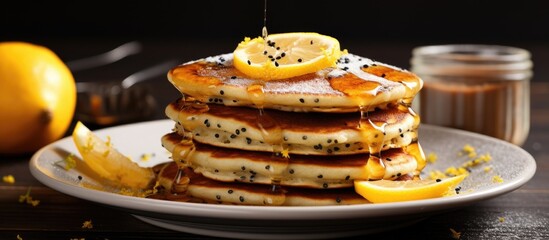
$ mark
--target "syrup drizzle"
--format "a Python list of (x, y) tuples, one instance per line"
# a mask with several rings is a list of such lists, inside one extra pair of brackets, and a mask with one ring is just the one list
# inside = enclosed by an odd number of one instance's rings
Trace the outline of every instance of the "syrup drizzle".
[(179, 128), (183, 130), (183, 139), (177, 144), (172, 152), (172, 160), (175, 161), (178, 167), (178, 171), (173, 181), (172, 192), (181, 193), (185, 192), (190, 179), (184, 175), (184, 169), (193, 165), (190, 161), (195, 148), (193, 140), (193, 131), (199, 124), (194, 115), (186, 118), (181, 116), (185, 113), (195, 113), (196, 115), (204, 113), (209, 111), (209, 108), (207, 104), (192, 97), (186, 97), (183, 95), (180, 106), (178, 120), (180, 121), (176, 124), (183, 125)]
[(191, 182), (189, 178), (185, 176), (184, 169), (190, 166), (191, 164), (188, 159), (192, 159), (189, 157), (194, 151), (194, 144), (191, 139), (184, 138), (181, 142), (176, 145), (172, 152), (172, 160), (178, 165), (178, 170), (172, 182), (172, 193), (185, 193), (187, 188), (188, 183)]
[[(337, 62), (337, 69), (332, 70), (328, 75), (332, 88), (343, 92), (347, 95), (353, 98), (360, 111), (360, 120), (357, 128), (361, 133), (363, 146), (368, 148), (370, 155), (368, 160), (367, 167), (377, 170), (372, 172), (385, 172), (385, 161), (381, 156), (381, 151), (384, 147), (383, 144), (386, 133), (385, 130), (386, 122), (379, 125), (371, 121), (368, 117), (368, 111), (376, 110), (365, 105), (381, 93), (397, 87), (404, 86), (405, 93), (404, 96), (397, 104), (400, 111), (408, 111), (414, 118), (415, 125), (419, 124), (419, 116), (412, 110), (411, 105), (415, 94), (421, 86), (419, 78), (410, 77), (403, 74), (410, 74), (402, 69), (351, 54), (348, 54), (341, 57)], [(416, 145), (409, 146), (409, 152), (415, 157), (418, 162), (424, 161), (418, 153)], [(380, 179), (384, 176), (380, 174), (379, 176), (370, 176), (370, 179)], [(345, 75), (347, 78), (340, 78)]]
[[(288, 167), (288, 159), (282, 156), (283, 152), (287, 151), (287, 145), (284, 144), (284, 137), (282, 133), (282, 129), (278, 123), (264, 111), (265, 93), (264, 91), (265, 81), (256, 81), (247, 86), (247, 92), (249, 97), (254, 105), (258, 110), (258, 114), (256, 123), (261, 134), (264, 142), (272, 146), (272, 162), (280, 162), (281, 158), (285, 163), (283, 169), (275, 169), (276, 164), (269, 164), (268, 170), (271, 172), (271, 183), (273, 192), (278, 190), (282, 177), (282, 172)], [(267, 39), (268, 35), (267, 25), (266, 27), (267, 19), (267, 0), (264, 0), (264, 13), (262, 33), (262, 38)], [(267, 48), (272, 47), (267, 40), (265, 41), (264, 50), (267, 53)]]
[[(369, 102), (379, 94), (403, 86), (405, 92), (400, 103), (410, 106), (415, 94), (421, 87), (421, 80), (416, 76), (409, 72), (400, 68), (351, 54), (345, 54), (337, 62), (337, 68), (331, 71), (327, 74), (331, 87), (335, 90), (342, 92), (356, 100), (357, 106), (362, 106)], [(365, 109), (368, 111), (374, 110), (372, 109)]]
[(266, 25), (267, 19), (267, 0), (265, 0), (264, 3), (264, 12), (263, 25), (264, 25), (262, 29), (262, 36), (265, 40), (267, 38), (268, 34)]
[[(261, 35), (264, 40), (266, 40), (268, 36), (268, 32), (266, 24), (267, 20), (267, 0), (265, 0), (264, 3), (264, 11), (263, 24), (262, 33)], [(264, 41), (263, 48), (263, 50), (265, 53), (268, 52), (268, 46), (269, 48), (267, 41)]]
[(381, 156), (381, 152), (383, 148), (383, 142), (384, 142), (386, 133), (385, 130), (387, 123), (385, 122), (378, 125), (368, 118), (368, 113), (362, 104), (360, 108), (360, 113), (361, 117), (359, 121), (358, 129), (362, 136), (362, 145), (368, 147), (369, 152), (369, 156), (366, 168), (370, 170), (369, 172), (379, 172), (379, 175), (371, 176), (367, 176), (371, 179), (380, 179), (384, 177), (385, 170), (386, 166), (382, 157)]
[(249, 98), (254, 105), (259, 109), (263, 109), (263, 106), (265, 101), (264, 82), (258, 81), (257, 81), (247, 86), (247, 91)]
[(256, 122), (257, 126), (260, 131), (263, 141), (264, 142), (272, 146), (272, 154), (273, 162), (280, 162), (281, 157), (285, 162), (283, 169), (275, 169), (276, 164), (269, 164), (268, 170), (271, 172), (271, 178), (272, 190), (275, 191), (280, 184), (282, 176), (281, 173), (288, 167), (288, 159), (283, 157), (281, 153), (288, 147), (284, 143), (284, 138), (282, 133), (282, 129), (278, 123), (264, 111), (263, 105), (264, 103), (265, 95), (263, 90), (264, 82), (251, 83), (247, 88), (247, 93), (252, 102), (258, 110), (257, 120)]
[(406, 153), (412, 155), (416, 161), (417, 165), (416, 170), (413, 175), (419, 177), (419, 175), (421, 171), (425, 166), (426, 165), (426, 161), (424, 153), (419, 143), (419, 142), (416, 141), (403, 148)]

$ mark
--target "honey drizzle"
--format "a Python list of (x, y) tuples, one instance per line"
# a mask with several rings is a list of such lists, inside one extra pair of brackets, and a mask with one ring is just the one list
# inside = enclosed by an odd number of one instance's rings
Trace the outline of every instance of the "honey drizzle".
[[(359, 105), (360, 112), (360, 116), (359, 124), (357, 128), (360, 132), (362, 141), (361, 143), (363, 147), (368, 147), (369, 155), (366, 167), (370, 173), (377, 172), (384, 173), (386, 166), (381, 155), (381, 151), (383, 148), (383, 143), (386, 135), (385, 131), (386, 121), (379, 126), (371, 120), (368, 116), (367, 108), (363, 105)], [(379, 179), (383, 178), (384, 174), (379, 174), (381, 175), (368, 176), (369, 179)]]
[(173, 180), (172, 189), (172, 193), (177, 194), (186, 193), (190, 180), (185, 174), (183, 169), (179, 167), (178, 166), (178, 170)]
[(425, 155), (418, 141), (416, 141), (403, 148), (406, 153), (412, 155), (416, 161), (417, 164), (416, 171), (414, 171), (414, 175), (415, 177), (419, 177), (419, 175), (422, 170), (425, 166), (426, 164), (426, 160)]
[[(369, 102), (378, 94), (382, 92), (401, 85), (405, 87), (405, 93), (403, 97), (397, 104), (400, 111), (408, 111), (414, 118), (414, 124), (416, 127), (419, 123), (419, 116), (412, 110), (411, 105), (415, 94), (421, 86), (420, 79), (404, 70), (388, 65), (350, 54), (340, 57), (337, 62), (338, 68), (328, 74), (329, 80), (332, 88), (340, 91), (351, 97), (359, 108), (360, 114), (360, 120), (357, 128), (360, 132), (362, 136), (361, 144), (368, 149), (370, 154), (366, 168), (376, 169), (369, 172), (384, 172), (385, 166), (384, 160), (381, 156), (381, 152), (386, 135), (385, 130), (386, 122), (379, 125), (371, 121), (368, 117), (368, 111), (376, 110), (365, 104)], [(419, 164), (422, 160), (420, 154), (417, 154), (416, 147), (410, 146), (410, 153), (414, 155)], [(379, 176), (368, 176), (372, 179), (380, 179), (384, 176), (380, 174)], [(345, 75), (345, 78), (340, 78)]]
[[(265, 0), (264, 3), (264, 11), (263, 24), (262, 33), (261, 35), (264, 40), (266, 40), (268, 36), (268, 32), (266, 24), (267, 20), (267, 0)], [(268, 51), (268, 45), (267, 41), (263, 41), (263, 51)]]
[[(283, 152), (287, 151), (287, 146), (284, 142), (284, 137), (280, 125), (271, 117), (267, 113), (264, 109), (265, 96), (264, 87), (265, 82), (261, 81), (257, 81), (247, 86), (247, 92), (251, 101), (258, 110), (258, 114), (256, 123), (258, 128), (259, 129), (264, 143), (268, 144), (272, 146), (272, 162), (280, 162), (281, 158), (285, 163), (283, 169), (275, 169), (276, 164), (270, 164), (265, 167), (271, 172), (271, 176), (272, 192), (277, 191), (279, 185), (282, 179), (282, 174), (286, 169), (288, 165), (288, 159), (283, 156)], [(262, 38), (267, 40), (268, 32), (266, 24), (267, 20), (267, 0), (264, 0), (264, 13), (262, 33)], [(267, 41), (264, 41), (264, 52), (270, 47)]]
[(264, 101), (265, 103), (264, 83), (260, 81), (257, 81), (247, 86), (247, 92), (251, 102), (259, 109), (263, 109)]
[[(194, 98), (188, 97), (184, 97), (180, 99), (179, 107), (178, 124), (182, 126), (183, 132), (184, 133), (183, 137), (187, 139), (191, 139), (192, 141), (193, 133), (194, 129), (200, 124), (196, 119), (196, 115), (208, 112), (209, 108), (207, 104)], [(184, 117), (187, 113), (192, 113), (197, 114), (190, 117)]]
[[(416, 89), (420, 87), (419, 81), (398, 81), (406, 87), (405, 97), (401, 99), (398, 105), (398, 109), (402, 111), (406, 111), (414, 117), (414, 121), (413, 126), (418, 126), (420, 123), (420, 116), (415, 112), (411, 106), (415, 96), (416, 95), (412, 94), (420, 89)], [(417, 164), (416, 171), (414, 171), (414, 178), (419, 178), (421, 171), (426, 165), (426, 159), (423, 151), (418, 141), (416, 140), (402, 149), (407, 153), (413, 156)]]
[[(180, 100), (178, 122), (181, 126), (180, 128), (183, 132), (182, 140), (176, 144), (172, 152), (172, 160), (175, 161), (178, 167), (178, 171), (173, 180), (172, 189), (172, 193), (181, 193), (185, 192), (190, 179), (184, 175), (184, 169), (192, 166), (191, 160), (195, 148), (193, 140), (193, 134), (194, 130), (199, 124), (196, 115), (201, 114), (209, 111), (209, 108), (207, 104), (194, 98), (183, 96)], [(184, 118), (184, 114), (195, 113), (195, 115)]]
[(185, 176), (184, 169), (192, 165), (189, 160), (191, 154), (194, 153), (194, 144), (191, 139), (184, 138), (177, 144), (176, 144), (172, 152), (172, 160), (178, 165), (178, 170), (172, 182), (172, 187), (171, 192), (175, 194), (185, 193), (190, 180), (189, 178)]
[(258, 110), (257, 120), (256, 122), (258, 129), (259, 129), (264, 143), (268, 144), (272, 146), (272, 163), (279, 162), (281, 159), (285, 161), (285, 166), (281, 169), (275, 169), (276, 164), (269, 164), (265, 167), (271, 172), (271, 178), (272, 190), (276, 191), (282, 179), (282, 174), (288, 165), (288, 159), (283, 157), (281, 153), (288, 148), (284, 143), (284, 137), (282, 133), (282, 129), (275, 119), (269, 116), (263, 107), (265, 97), (264, 88), (264, 82), (256, 82), (251, 84), (247, 88), (247, 93), (252, 102)]
[(264, 25), (262, 29), (262, 36), (265, 40), (267, 38), (268, 34), (266, 25), (267, 19), (267, 0), (265, 0), (264, 3), (264, 12), (263, 25)]
[(263, 107), (265, 98), (264, 87), (264, 82), (259, 81), (249, 85), (247, 88), (248, 95), (252, 102), (258, 110), (257, 121), (256, 123), (261, 134), (264, 142), (273, 146), (273, 152), (281, 152), (283, 149), (281, 145), (283, 141), (282, 130), (277, 122), (265, 112), (264, 107)]
[[(385, 131), (385, 127), (387, 124), (386, 122), (382, 123), (381, 126), (376, 125), (376, 124), (369, 119), (368, 120), (369, 124), (373, 130), (374, 133), (374, 140), (372, 140), (368, 141), (368, 146), (370, 154), (371, 153), (380, 153), (383, 148), (383, 144), (385, 137), (386, 133)], [(376, 138), (375, 136), (376, 134), (377, 136)]]

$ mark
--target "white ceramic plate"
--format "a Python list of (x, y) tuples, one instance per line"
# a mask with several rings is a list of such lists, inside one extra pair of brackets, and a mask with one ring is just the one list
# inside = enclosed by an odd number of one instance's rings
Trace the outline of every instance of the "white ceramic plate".
[[(469, 177), (461, 184), (461, 194), (451, 197), (395, 203), (342, 206), (295, 207), (235, 206), (175, 202), (126, 196), (106, 191), (96, 190), (81, 185), (102, 185), (81, 163), (75, 168), (68, 171), (54, 164), (72, 153), (79, 156), (71, 138), (64, 138), (45, 147), (35, 153), (30, 162), (30, 169), (33, 176), (44, 184), (62, 193), (129, 212), (141, 220), (154, 225), (174, 230), (197, 234), (220, 237), (259, 239), (313, 239), (343, 237), (384, 231), (412, 224), (434, 214), (451, 210), (510, 192), (520, 187), (533, 177), (536, 167), (535, 161), (531, 155), (519, 147), (497, 139), (473, 133), (423, 124), (420, 128), (420, 142), (426, 154), (435, 153), (439, 157), (436, 162), (427, 166), (424, 172), (427, 173), (432, 170), (443, 170), (450, 166), (459, 166), (468, 160), (466, 156), (458, 156), (466, 143), (475, 147), (478, 154), (490, 154), (493, 160), (473, 168)], [(115, 147), (143, 166), (150, 166), (162, 162), (169, 161), (169, 153), (161, 146), (160, 137), (172, 130), (173, 122), (169, 120), (158, 120), (103, 129), (94, 132), (101, 137), (110, 136)], [(505, 181), (497, 184), (491, 179), (497, 174)], [(142, 154), (148, 154), (153, 157), (146, 162), (140, 161)], [(483, 171), (486, 166), (491, 166), (492, 170), (488, 172)]]

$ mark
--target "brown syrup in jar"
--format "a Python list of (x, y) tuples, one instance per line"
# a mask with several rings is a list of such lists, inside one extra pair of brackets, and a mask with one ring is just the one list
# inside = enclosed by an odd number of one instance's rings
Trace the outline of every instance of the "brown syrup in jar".
[(425, 123), (461, 129), (487, 135), (507, 141), (517, 145), (522, 145), (528, 136), (530, 124), (530, 80), (533, 73), (532, 69), (533, 65), (529, 51), (517, 47), (493, 45), (458, 44), (446, 45), (420, 46), (414, 49), (411, 64), (413, 70), (424, 79), (425, 85), (416, 103), (419, 111)]

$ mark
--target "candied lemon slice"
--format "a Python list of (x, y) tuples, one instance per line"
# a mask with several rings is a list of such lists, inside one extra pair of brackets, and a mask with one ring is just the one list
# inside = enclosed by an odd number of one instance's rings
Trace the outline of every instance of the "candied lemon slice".
[(85, 163), (100, 176), (108, 180), (117, 185), (124, 187), (135, 189), (146, 189), (151, 183), (156, 176), (151, 168), (145, 168), (140, 166), (114, 148), (110, 143), (101, 139), (87, 128), (84, 124), (78, 121), (72, 134), (73, 140)]
[(354, 187), (356, 192), (364, 197), (369, 201), (374, 203), (397, 202), (441, 197), (450, 195), (454, 192), (457, 185), (462, 182), (466, 175), (459, 175), (457, 176), (444, 179), (433, 180), (429, 179), (421, 180), (395, 181), (388, 180), (366, 181), (354, 181)]
[(315, 72), (328, 67), (335, 67), (337, 59), (341, 56), (340, 46), (338, 40), (332, 37), (316, 33), (306, 32), (294, 32), (268, 35), (266, 39), (259, 37), (253, 39), (247, 38), (239, 44), (233, 53), (234, 57), (234, 66), (240, 71), (253, 78), (264, 80), (272, 80), (289, 78)]

